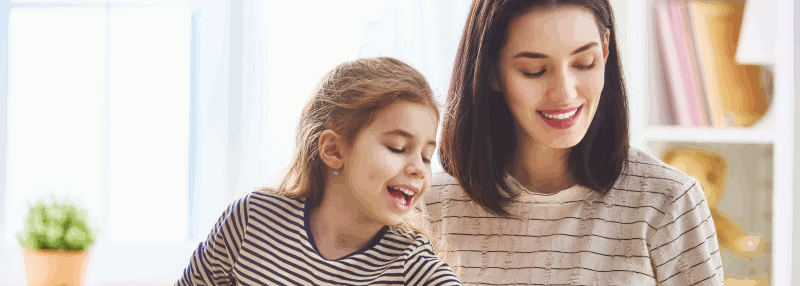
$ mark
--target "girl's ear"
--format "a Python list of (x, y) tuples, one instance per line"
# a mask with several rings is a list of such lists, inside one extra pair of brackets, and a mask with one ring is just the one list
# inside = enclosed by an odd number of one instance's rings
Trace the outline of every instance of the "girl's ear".
[(319, 138), (318, 145), (320, 156), (324, 164), (330, 168), (335, 170), (339, 169), (343, 166), (344, 162), (343, 149), (344, 151), (344, 143), (341, 136), (332, 130), (324, 130)]

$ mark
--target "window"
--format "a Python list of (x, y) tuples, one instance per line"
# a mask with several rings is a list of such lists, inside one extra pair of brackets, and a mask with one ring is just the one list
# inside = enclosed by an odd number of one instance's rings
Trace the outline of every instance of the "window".
[(19, 1), (13, 1), (9, 17), (9, 81), (5, 210), (5, 240), (8, 245), (17, 245), (14, 235), (21, 227), (21, 219), (27, 210), (25, 202), (49, 193), (71, 198), (87, 207), (102, 237), (118, 242), (177, 242), (185, 240), (189, 232), (189, 187), (191, 80), (191, 53), (192, 19), (187, 0), (41, 1)]

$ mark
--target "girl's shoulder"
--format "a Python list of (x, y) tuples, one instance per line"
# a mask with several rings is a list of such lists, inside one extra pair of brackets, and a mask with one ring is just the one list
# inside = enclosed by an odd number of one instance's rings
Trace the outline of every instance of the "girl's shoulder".
[(420, 256), (435, 258), (437, 258), (430, 240), (424, 235), (414, 231), (402, 229), (390, 226), (383, 238), (383, 243), (387, 246), (397, 249), (404, 249), (404, 255), (407, 255), (406, 260), (415, 260), (415, 257)]
[(245, 193), (241, 193), (235, 196), (233, 204), (237, 204), (249, 210), (256, 209), (263, 212), (266, 211), (272, 212), (279, 211), (300, 214), (302, 214), (305, 206), (306, 200), (303, 198), (296, 198), (283, 195), (270, 188), (259, 188)]
[(393, 247), (411, 248), (430, 243), (430, 242), (425, 236), (414, 231), (396, 227), (389, 227), (384, 236), (384, 240), (388, 243), (393, 244)]

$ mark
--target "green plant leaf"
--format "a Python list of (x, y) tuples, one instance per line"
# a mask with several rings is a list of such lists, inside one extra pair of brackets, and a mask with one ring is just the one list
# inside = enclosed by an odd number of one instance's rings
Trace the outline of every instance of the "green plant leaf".
[(73, 226), (74, 227), (70, 227), (65, 236), (66, 244), (72, 249), (80, 250), (85, 249), (88, 241), (88, 236), (86, 231)]
[(52, 196), (48, 198), (41, 199), (29, 205), (28, 215), (24, 220), (23, 228), (17, 235), (17, 239), (22, 246), (29, 249), (55, 249), (84, 250), (91, 246), (94, 242), (92, 231), (89, 226), (86, 210), (74, 203), (66, 200), (58, 201)]

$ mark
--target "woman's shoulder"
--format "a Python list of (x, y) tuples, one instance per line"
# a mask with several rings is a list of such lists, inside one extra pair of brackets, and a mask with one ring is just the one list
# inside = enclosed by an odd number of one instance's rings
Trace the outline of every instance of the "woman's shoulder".
[(455, 178), (446, 172), (443, 171), (438, 173), (434, 173), (432, 179), (432, 187), (453, 186), (457, 186), (460, 184), (459, 183), (456, 178)]
[(613, 187), (614, 190), (624, 190), (654, 192), (658, 192), (669, 197), (673, 197), (690, 188), (698, 182), (695, 179), (681, 171), (663, 162), (652, 155), (636, 148), (631, 147), (629, 153), (626, 167)]
[(432, 178), (431, 186), (428, 192), (424, 196), (425, 204), (441, 203), (442, 201), (455, 199), (462, 200), (469, 200), (469, 199), (464, 192), (457, 179), (445, 172), (435, 173)]

